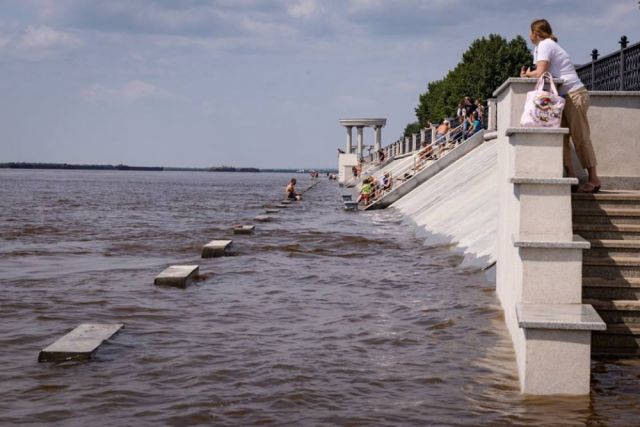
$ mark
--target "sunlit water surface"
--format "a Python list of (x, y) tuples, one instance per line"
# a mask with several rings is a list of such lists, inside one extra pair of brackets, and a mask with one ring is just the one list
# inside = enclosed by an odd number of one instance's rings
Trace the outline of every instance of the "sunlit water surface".
[[(391, 209), (370, 213), (341, 211), (340, 188), (324, 180), (305, 195), (305, 200), (277, 215), (277, 220), (259, 225), (253, 236), (231, 236), (231, 225), (251, 222), (267, 202), (281, 199), (288, 174), (145, 172), (28, 171), (0, 170), (0, 425), (129, 426), (254, 425), (638, 425), (640, 413), (640, 368), (633, 363), (594, 362), (591, 397), (532, 399), (519, 395), (513, 351), (492, 286), (482, 273), (458, 267), (461, 258), (448, 248), (425, 248), (415, 236), (415, 230)], [(126, 328), (100, 349), (93, 362), (37, 363), (38, 351), (82, 322), (125, 322)], [(153, 278), (169, 264), (199, 263), (202, 279), (185, 290), (153, 286)], [(201, 246), (209, 240), (227, 237), (234, 239), (234, 257), (200, 259)], [(309, 186), (311, 180), (300, 174), (298, 188)]]

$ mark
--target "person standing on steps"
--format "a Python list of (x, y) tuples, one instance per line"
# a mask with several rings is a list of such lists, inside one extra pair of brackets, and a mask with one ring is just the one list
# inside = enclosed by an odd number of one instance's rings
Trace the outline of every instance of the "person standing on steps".
[(566, 101), (562, 119), (562, 126), (569, 128), (570, 135), (564, 135), (563, 162), (569, 177), (576, 177), (577, 175), (573, 166), (569, 141), (569, 136), (573, 141), (578, 158), (588, 174), (588, 181), (578, 188), (577, 192), (586, 193), (597, 193), (600, 189), (601, 183), (596, 170), (597, 163), (590, 135), (590, 129), (587, 114), (589, 106), (589, 93), (580, 80), (573, 64), (567, 52), (557, 43), (557, 39), (553, 34), (551, 26), (546, 19), (536, 19), (531, 24), (529, 37), (534, 46), (534, 62), (537, 68), (533, 71), (529, 68), (522, 67), (520, 76), (538, 78), (546, 72), (550, 72), (553, 78), (563, 79), (563, 83), (559, 90), (559, 94), (563, 96)]

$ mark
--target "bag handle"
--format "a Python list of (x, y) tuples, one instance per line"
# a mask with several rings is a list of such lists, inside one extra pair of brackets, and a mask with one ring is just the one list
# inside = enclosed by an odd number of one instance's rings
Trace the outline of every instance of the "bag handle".
[(543, 90), (545, 79), (549, 80), (551, 92), (555, 95), (558, 96), (558, 92), (554, 82), (553, 77), (550, 72), (544, 72), (540, 77), (537, 82), (535, 90), (539, 91)]

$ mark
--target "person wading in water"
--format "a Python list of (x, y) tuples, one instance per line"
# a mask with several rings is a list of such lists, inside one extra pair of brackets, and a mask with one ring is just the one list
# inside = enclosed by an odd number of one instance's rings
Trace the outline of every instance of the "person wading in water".
[(291, 200), (300, 200), (301, 196), (296, 193), (295, 186), (297, 182), (295, 178), (292, 178), (288, 184), (286, 188), (287, 198)]

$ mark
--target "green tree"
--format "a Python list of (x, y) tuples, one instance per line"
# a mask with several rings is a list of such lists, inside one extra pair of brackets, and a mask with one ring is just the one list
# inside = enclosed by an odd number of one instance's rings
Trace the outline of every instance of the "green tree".
[(411, 123), (407, 124), (404, 130), (403, 135), (405, 137), (413, 135), (411, 134), (419, 133), (421, 128), (420, 123), (416, 121), (416, 122)]
[(428, 121), (439, 122), (445, 117), (454, 115), (458, 104), (466, 96), (486, 100), (509, 77), (517, 76), (521, 66), (531, 64), (532, 57), (525, 40), (520, 35), (510, 41), (496, 34), (474, 40), (462, 57), (461, 62), (442, 79), (428, 83), (426, 92), (420, 95), (418, 105), (415, 110), (420, 128), (426, 126)]

